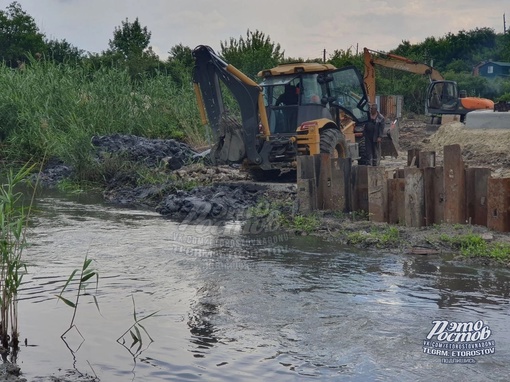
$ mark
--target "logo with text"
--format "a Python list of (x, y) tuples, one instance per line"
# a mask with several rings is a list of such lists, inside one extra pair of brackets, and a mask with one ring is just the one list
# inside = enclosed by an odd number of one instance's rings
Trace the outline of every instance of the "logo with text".
[(441, 363), (448, 364), (473, 364), (477, 362), (477, 357), (495, 354), (495, 341), (491, 339), (492, 332), (489, 326), (481, 320), (474, 322), (458, 322), (442, 320), (435, 320), (431, 329), (423, 342), (423, 353), (441, 357)]

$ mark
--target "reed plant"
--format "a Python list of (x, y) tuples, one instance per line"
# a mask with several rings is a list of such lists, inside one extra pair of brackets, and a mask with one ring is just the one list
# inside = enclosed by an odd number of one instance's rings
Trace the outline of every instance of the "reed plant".
[[(139, 318), (136, 311), (136, 307), (134, 297), (132, 294), (133, 310), (133, 316), (134, 322), (117, 340), (117, 342), (126, 348), (131, 354), (136, 363), (136, 357), (140, 355), (142, 351), (143, 341), (144, 336), (142, 334), (142, 330), (147, 337), (149, 341), (147, 347), (154, 341), (145, 327), (140, 323), (143, 321), (153, 316), (158, 313), (157, 311), (145, 316)], [(128, 347), (126, 343), (126, 339), (128, 332), (132, 341), (131, 345)], [(138, 345), (136, 349), (132, 349), (137, 345)]]
[(126, 70), (111, 68), (92, 69), (86, 66), (57, 64), (50, 62), (33, 60), (22, 70), (13, 70), (0, 64), (0, 136), (3, 148), (3, 159), (13, 160), (42, 159), (45, 153), (48, 158), (57, 157), (75, 168), (79, 180), (94, 180), (98, 175), (101, 163), (94, 159), (91, 138), (96, 135), (130, 134), (152, 138), (173, 138), (182, 140), (192, 145), (203, 145), (205, 138), (188, 72), (183, 74), (185, 80), (181, 85), (163, 73), (133, 81)]
[[(95, 279), (95, 287), (97, 291), (99, 279), (99, 274), (91, 265), (93, 260), (86, 257), (83, 262), (81, 269), (74, 269), (70, 276), (68, 278), (57, 298), (64, 302), (65, 304), (73, 309), (73, 313), (69, 327), (60, 337), (65, 341), (65, 336), (71, 329), (75, 328), (79, 335), (83, 338), (83, 337), (75, 324), (75, 320), (80, 299), (82, 296), (87, 294), (86, 289), (89, 279)], [(74, 297), (74, 301), (64, 297), (63, 295), (73, 282), (77, 284), (76, 293)], [(95, 304), (99, 312), (99, 305), (96, 296), (92, 295)]]
[(18, 325), (17, 295), (25, 270), (25, 265), (22, 259), (22, 254), (26, 244), (26, 230), (29, 217), (30, 207), (25, 208), (22, 202), (23, 193), (16, 191), (17, 187), (27, 176), (33, 168), (24, 165), (18, 172), (9, 171), (6, 182), (0, 187), (0, 253), (1, 257), (0, 270), (0, 340), (5, 352), (11, 347), (16, 350), (19, 342)]

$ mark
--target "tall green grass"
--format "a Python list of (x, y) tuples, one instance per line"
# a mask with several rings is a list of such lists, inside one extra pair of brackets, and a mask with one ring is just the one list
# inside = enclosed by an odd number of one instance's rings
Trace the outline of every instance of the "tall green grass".
[(23, 206), (21, 202), (22, 193), (16, 191), (16, 187), (24, 180), (32, 169), (24, 165), (17, 173), (10, 171), (6, 182), (0, 186), (0, 310), (0, 340), (4, 349), (17, 348), (18, 344), (18, 327), (17, 294), (25, 269), (25, 265), (22, 259), (22, 253), (26, 244), (26, 230), (30, 209)]
[(85, 67), (64, 65), (41, 61), (33, 61), (22, 70), (12, 70), (4, 65), (0, 66), (0, 137), (2, 141), (2, 159), (25, 161), (29, 158), (39, 160), (44, 157), (57, 157), (74, 166), (81, 177), (87, 178), (97, 165), (91, 155), (92, 147), (90, 140), (93, 135), (131, 134), (152, 138), (174, 138), (183, 140), (192, 145), (202, 145), (205, 140), (190, 79), (186, 79), (183, 86), (177, 85), (170, 76), (160, 74), (133, 82), (126, 70), (104, 68), (93, 71)]

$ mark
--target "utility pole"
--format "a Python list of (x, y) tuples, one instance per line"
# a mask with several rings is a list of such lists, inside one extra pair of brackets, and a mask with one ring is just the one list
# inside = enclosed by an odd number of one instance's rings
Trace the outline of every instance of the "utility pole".
[(506, 34), (506, 23), (505, 14), (504, 12), (503, 17), (504, 32), (504, 34)]
[(326, 63), (326, 49), (324, 49), (323, 52), (323, 63)]

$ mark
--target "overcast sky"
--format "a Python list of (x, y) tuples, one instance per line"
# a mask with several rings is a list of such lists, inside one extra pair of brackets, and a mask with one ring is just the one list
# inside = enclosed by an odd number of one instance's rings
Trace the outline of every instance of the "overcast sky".
[[(456, 34), (460, 31), (486, 27), (493, 28), (496, 33), (503, 33), (503, 13), (510, 21), (510, 0), (429, 0), (425, 1), (407, 0), (380, 1), (374, 0), (320, 0), (315, 2), (300, 0), (69, 0), (18, 0), (24, 10), (33, 17), (41, 31), (50, 39), (66, 40), (73, 45), (88, 52), (99, 53), (107, 49), (114, 30), (126, 18), (131, 22), (138, 18), (142, 26), (146, 26), (152, 34), (151, 45), (161, 59), (166, 59), (171, 48), (180, 43), (191, 48), (203, 44), (219, 50), (220, 42), (245, 35), (247, 30), (259, 30), (281, 45), (286, 57), (319, 58), (325, 48), (328, 56), (335, 50), (352, 49), (353, 53), (366, 47), (376, 50), (388, 51), (397, 47), (403, 40), (418, 43), (431, 36), (439, 38), (450, 32)], [(0, 6), (3, 11), (12, 1), (0, 0)]]

